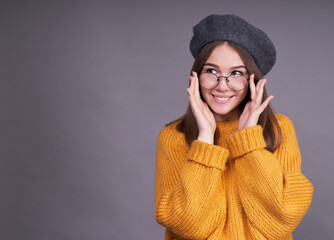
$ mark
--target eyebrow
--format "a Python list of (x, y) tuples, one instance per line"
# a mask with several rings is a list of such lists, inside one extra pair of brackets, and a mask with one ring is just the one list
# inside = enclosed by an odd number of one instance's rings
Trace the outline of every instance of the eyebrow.
[[(215, 64), (211, 63), (206, 63), (202, 66), (204, 67), (205, 66), (212, 66), (218, 68), (219, 68), (219, 66)], [(245, 68), (247, 71), (247, 68), (243, 65), (238, 65), (240, 66), (235, 66), (230, 68), (230, 69)]]

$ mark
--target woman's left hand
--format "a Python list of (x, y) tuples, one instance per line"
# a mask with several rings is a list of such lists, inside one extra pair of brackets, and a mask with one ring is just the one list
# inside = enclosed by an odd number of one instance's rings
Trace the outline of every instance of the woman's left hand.
[(250, 77), (250, 82), (249, 80), (251, 95), (251, 100), (246, 104), (244, 109), (241, 115), (240, 116), (238, 126), (238, 130), (241, 130), (250, 127), (256, 126), (260, 115), (268, 105), (269, 103), (274, 97), (275, 96), (271, 95), (268, 97), (262, 102), (264, 86), (267, 80), (265, 79), (260, 79), (256, 85), (255, 87), (254, 79), (254, 75), (253, 73)]

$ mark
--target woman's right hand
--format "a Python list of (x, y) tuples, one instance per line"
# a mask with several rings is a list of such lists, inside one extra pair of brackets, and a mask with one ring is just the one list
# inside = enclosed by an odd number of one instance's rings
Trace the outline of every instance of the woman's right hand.
[(190, 85), (187, 89), (189, 102), (199, 130), (199, 135), (197, 139), (206, 143), (213, 144), (214, 140), (214, 135), (216, 128), (216, 122), (213, 114), (209, 107), (206, 103), (201, 100), (199, 89), (199, 81), (196, 72), (192, 72), (192, 74), (190, 77)]

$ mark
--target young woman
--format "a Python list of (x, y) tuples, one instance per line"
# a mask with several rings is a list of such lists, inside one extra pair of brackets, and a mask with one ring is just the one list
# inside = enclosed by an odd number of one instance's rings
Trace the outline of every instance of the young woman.
[(269, 103), (274, 96), (267, 96), (265, 88), (266, 80), (262, 76), (270, 71), (276, 60), (275, 48), (266, 34), (237, 16), (231, 15), (210, 15), (195, 26), (190, 48), (195, 59), (190, 78), (190, 85), (187, 91), (190, 105), (185, 115), (164, 128), (159, 135), (157, 146), (155, 215), (157, 222), (166, 227), (165, 239), (292, 239), (292, 232), (297, 226), (310, 206), (314, 187), (301, 172), (301, 158), (293, 125), (287, 117), (281, 114), (273, 113)]

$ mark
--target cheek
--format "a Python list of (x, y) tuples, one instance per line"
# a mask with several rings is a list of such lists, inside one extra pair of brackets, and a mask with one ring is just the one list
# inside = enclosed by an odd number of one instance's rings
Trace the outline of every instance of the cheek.
[(249, 89), (245, 89), (245, 90), (238, 93), (238, 97), (241, 103), (243, 101), (247, 94), (248, 90)]
[(207, 101), (209, 96), (211, 95), (209, 91), (207, 89), (201, 88), (200, 89), (200, 93), (202, 97), (202, 101), (203, 100)]

